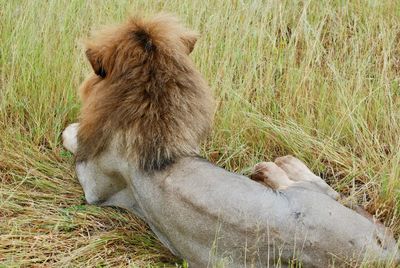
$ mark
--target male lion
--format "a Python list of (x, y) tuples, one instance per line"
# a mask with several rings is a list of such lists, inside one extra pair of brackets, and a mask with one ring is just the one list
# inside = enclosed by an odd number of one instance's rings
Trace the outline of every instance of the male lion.
[(151, 19), (133, 18), (124, 24), (99, 31), (86, 42), (86, 53), (95, 73), (85, 81), (80, 89), (83, 105), (80, 122), (69, 126), (63, 133), (64, 146), (76, 155), (76, 171), (88, 203), (122, 207), (132, 212), (147, 222), (158, 237), (173, 253), (186, 259), (191, 267), (204, 267), (222, 263), (227, 267), (261, 267), (276, 265), (286, 266), (294, 259), (299, 260), (307, 267), (327, 267), (334, 260), (337, 267), (351, 260), (358, 262), (366, 256), (374, 261), (398, 261), (396, 242), (384, 227), (375, 224), (366, 218), (343, 206), (336, 201), (338, 194), (297, 159), (289, 156), (280, 158), (275, 163), (262, 163), (257, 166), (256, 179), (261, 180), (275, 189), (268, 188), (246, 177), (226, 171), (196, 156), (199, 144), (210, 128), (213, 111), (213, 100), (205, 81), (194, 67), (189, 57), (196, 41), (197, 35), (181, 26), (175, 18), (165, 15), (160, 15)]

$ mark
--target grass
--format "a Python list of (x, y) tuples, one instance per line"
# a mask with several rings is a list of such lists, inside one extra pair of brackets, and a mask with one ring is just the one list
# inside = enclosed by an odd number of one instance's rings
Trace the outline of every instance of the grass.
[(75, 177), (72, 156), (61, 147), (60, 133), (67, 125), (77, 120), (80, 105), (75, 91), (86, 74), (90, 71), (78, 41), (97, 26), (122, 21), (131, 11), (151, 14), (161, 10), (178, 14), (186, 24), (202, 33), (192, 57), (210, 84), (218, 102), (214, 131), (203, 147), (203, 155), (229, 170), (247, 174), (254, 163), (290, 153), (303, 160), (340, 192), (363, 206), (393, 230), (398, 239), (400, 232), (400, 4), (395, 1), (337, 1), (181, 1), (177, 0), (155, 1), (108, 1), (60, 0), (56, 1), (0, 0), (0, 231), (0, 267), (55, 266), (82, 267), (125, 266), (137, 267), (182, 265), (182, 261), (172, 256), (141, 221), (122, 210), (85, 205), (82, 191)]

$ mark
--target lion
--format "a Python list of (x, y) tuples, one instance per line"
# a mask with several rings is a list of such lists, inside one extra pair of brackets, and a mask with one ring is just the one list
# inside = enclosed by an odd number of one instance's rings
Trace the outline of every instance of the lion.
[(193, 49), (199, 35), (181, 25), (175, 17), (165, 14), (160, 14), (150, 19), (133, 17), (121, 25), (104, 28), (96, 32), (85, 42), (86, 54), (94, 72), (82, 85), (79, 91), (83, 104), (80, 116), (80, 126), (78, 134), (78, 142), (77, 161), (86, 161), (99, 155), (110, 143), (112, 137), (118, 136), (116, 143), (122, 148), (120, 152), (128, 152), (127, 157), (140, 169), (147, 172), (162, 169), (173, 163), (180, 157), (197, 155), (201, 141), (207, 136), (211, 128), (214, 109), (214, 101), (211, 91), (202, 75), (198, 72), (189, 56)]
[(189, 56), (195, 45), (198, 34), (183, 27), (176, 18), (170, 15), (158, 15), (153, 18), (132, 17), (127, 22), (95, 32), (86, 42), (86, 55), (93, 69), (93, 73), (82, 85), (79, 90), (83, 104), (79, 123), (70, 124), (63, 132), (63, 146), (76, 155), (76, 173), (88, 203), (104, 206), (117, 206), (128, 210), (145, 221), (160, 240), (172, 253), (185, 259), (191, 267), (223, 266), (228, 267), (262, 267), (278, 265), (285, 267), (292, 265), (294, 259), (302, 262), (305, 267), (328, 267), (334, 258), (336, 266), (345, 265), (349, 260), (360, 262), (367, 256), (373, 261), (399, 262), (399, 257), (395, 240), (388, 230), (337, 202), (338, 194), (296, 158), (287, 156), (272, 162), (261, 163), (255, 167), (254, 179), (264, 182), (268, 187), (246, 177), (218, 167), (198, 156), (199, 145), (211, 129), (214, 110), (214, 100), (206, 81), (196, 69)]

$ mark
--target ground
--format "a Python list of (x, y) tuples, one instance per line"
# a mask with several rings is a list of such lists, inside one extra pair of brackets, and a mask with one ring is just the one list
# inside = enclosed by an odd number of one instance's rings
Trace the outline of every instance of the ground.
[(137, 267), (187, 265), (173, 256), (157, 240), (144, 223), (122, 210), (86, 205), (74, 172), (73, 157), (61, 147), (60, 134), (67, 124), (77, 121), (80, 104), (75, 90), (90, 70), (80, 42), (95, 27), (121, 21), (130, 13), (151, 14), (160, 11), (174, 12), (190, 27), (202, 34), (193, 53), (193, 60), (209, 82), (218, 103), (213, 133), (202, 147), (202, 155), (226, 169), (248, 175), (255, 163), (291, 153), (306, 162), (315, 173), (319, 174), (334, 188), (366, 209), (393, 229), (397, 238), (400, 234), (400, 6), (397, 1), (277, 1), (172, 1), (90, 1), (78, 0), (36, 1), (24, 0), (14, 1), (0, 0), (0, 217), (0, 267), (39, 266), (83, 267), (126, 266)]

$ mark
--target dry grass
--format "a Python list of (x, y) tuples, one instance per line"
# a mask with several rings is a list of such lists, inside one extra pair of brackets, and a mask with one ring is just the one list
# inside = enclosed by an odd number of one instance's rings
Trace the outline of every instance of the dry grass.
[(0, 266), (129, 266), (174, 265), (178, 261), (155, 238), (144, 224), (124, 211), (85, 205), (82, 192), (74, 176), (73, 159), (60, 145), (60, 133), (67, 124), (76, 121), (79, 105), (75, 91), (89, 69), (78, 44), (79, 38), (86, 36), (91, 27), (123, 20), (131, 10), (150, 14), (162, 10), (176, 13), (191, 27), (200, 31), (202, 35), (193, 55), (195, 62), (211, 84), (219, 103), (213, 135), (204, 146), (203, 155), (227, 169), (247, 174), (251, 166), (259, 161), (290, 153), (304, 160), (335, 188), (364, 206), (393, 229), (398, 238), (400, 234), (400, 45), (400, 4), (395, 1), (251, 1), (157, 1), (14, 1), (0, 0), (0, 181)]

